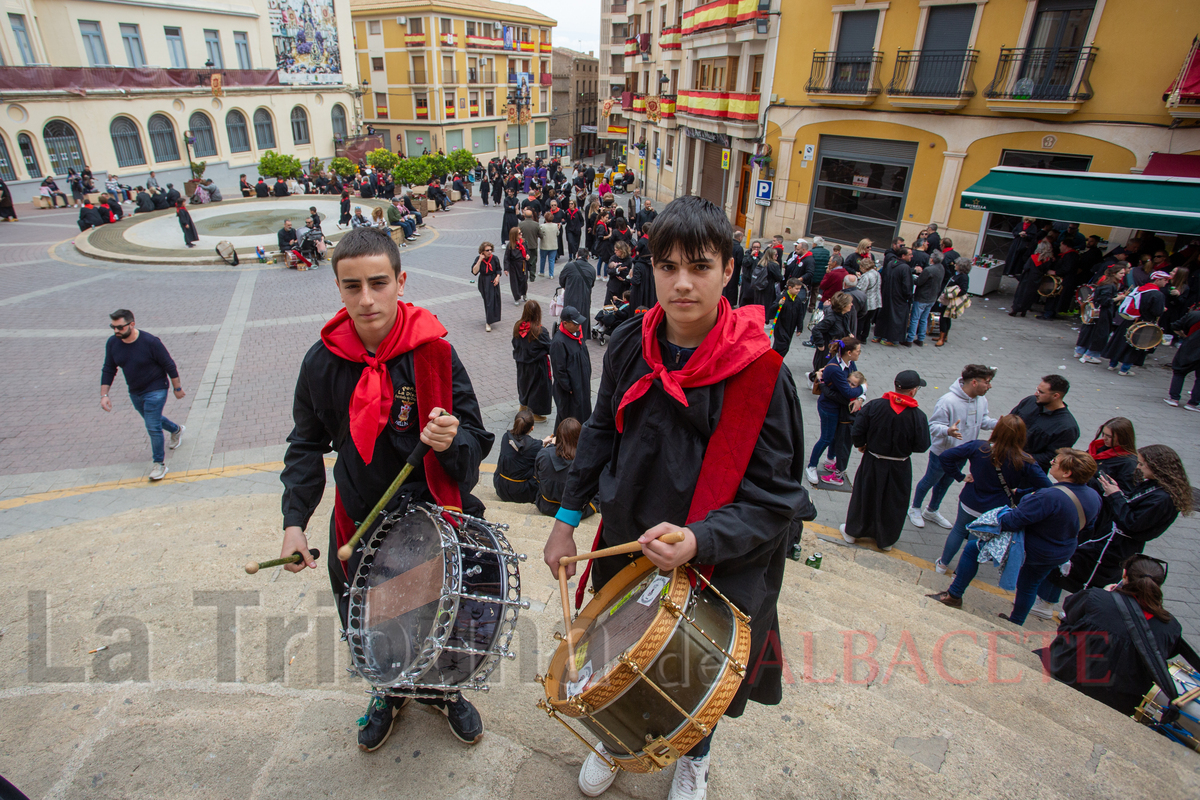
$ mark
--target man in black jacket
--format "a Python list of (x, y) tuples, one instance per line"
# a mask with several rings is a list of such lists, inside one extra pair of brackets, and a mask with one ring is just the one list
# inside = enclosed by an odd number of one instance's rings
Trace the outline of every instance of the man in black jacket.
[(1073, 447), (1080, 434), (1079, 426), (1063, 399), (1069, 390), (1069, 381), (1058, 375), (1053, 374), (1043, 377), (1034, 394), (1023, 399), (1009, 412), (1022, 418), (1026, 425), (1026, 444), (1024, 450), (1035, 459), (1039, 466), (1048, 474), (1050, 462), (1060, 447)]
[(277, 233), (277, 239), (280, 251), (285, 253), (290, 250), (294, 249), (297, 245), (298, 237), (297, 231), (292, 227), (292, 223), (290, 219), (285, 219), (283, 226)]
[(277, 176), (277, 180), (272, 192), (275, 197), (285, 197), (289, 195), (289, 193), (287, 185), (283, 178)]
[(553, 377), (553, 389), (556, 409), (555, 432), (565, 418), (572, 417), (584, 423), (590, 418), (592, 411), (591, 388), (591, 360), (583, 334), (583, 327), (588, 319), (573, 306), (565, 306), (560, 317), (560, 323), (553, 335), (550, 351), (551, 373)]
[(260, 176), (255, 186), (255, 195), (259, 198), (265, 198), (271, 195), (270, 187), (265, 183), (264, 179)]

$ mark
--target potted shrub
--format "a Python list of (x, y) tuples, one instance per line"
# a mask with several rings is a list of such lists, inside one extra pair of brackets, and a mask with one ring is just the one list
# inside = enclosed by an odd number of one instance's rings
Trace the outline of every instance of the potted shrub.
[(206, 161), (196, 162), (192, 160), (189, 164), (192, 177), (191, 180), (185, 181), (184, 189), (185, 197), (189, 198), (193, 196), (206, 169)]

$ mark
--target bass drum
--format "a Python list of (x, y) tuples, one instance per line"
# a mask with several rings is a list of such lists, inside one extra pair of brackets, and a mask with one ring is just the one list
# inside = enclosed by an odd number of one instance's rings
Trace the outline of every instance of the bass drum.
[(1161, 344), (1163, 340), (1163, 331), (1157, 324), (1147, 321), (1138, 321), (1128, 327), (1125, 337), (1128, 344), (1135, 349), (1145, 351), (1152, 350)]
[(1037, 291), (1039, 296), (1043, 298), (1049, 298), (1058, 296), (1062, 291), (1063, 282), (1061, 278), (1055, 275), (1045, 275), (1039, 282)]
[(1085, 325), (1095, 322), (1099, 309), (1091, 302), (1095, 292), (1095, 288), (1089, 284), (1084, 284), (1077, 289), (1076, 296), (1076, 300), (1080, 310), (1080, 322)]
[(1133, 718), (1186, 747), (1200, 752), (1200, 674), (1186, 666), (1170, 663), (1168, 667), (1178, 695), (1175, 705), (1179, 712), (1178, 718), (1173, 722), (1163, 722), (1164, 712), (1171, 704), (1166, 695), (1157, 685), (1153, 685), (1133, 714)]

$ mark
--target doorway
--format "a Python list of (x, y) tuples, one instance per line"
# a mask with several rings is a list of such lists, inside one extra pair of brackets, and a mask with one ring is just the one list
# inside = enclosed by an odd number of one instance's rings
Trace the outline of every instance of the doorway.
[(1071, 93), (1077, 68), (1095, 5), (1095, 0), (1040, 0), (1022, 66), (1021, 80), (1029, 90), (1028, 95), (1035, 99), (1047, 100), (1066, 99)]
[(741, 153), (738, 190), (738, 200), (735, 213), (735, 227), (745, 230), (747, 218), (751, 179), (750, 153)]

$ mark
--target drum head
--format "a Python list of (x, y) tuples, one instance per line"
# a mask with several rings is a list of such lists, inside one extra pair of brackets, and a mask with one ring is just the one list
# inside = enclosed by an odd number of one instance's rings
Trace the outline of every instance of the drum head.
[(1084, 284), (1078, 288), (1076, 294), (1077, 300), (1081, 305), (1090, 300), (1094, 293), (1094, 287), (1089, 284)]
[(1042, 278), (1038, 285), (1038, 294), (1043, 297), (1049, 297), (1059, 294), (1061, 290), (1061, 280), (1057, 276), (1047, 275)]
[(1139, 322), (1133, 324), (1127, 331), (1127, 341), (1130, 346), (1139, 350), (1150, 350), (1162, 344), (1163, 332), (1156, 324), (1148, 322)]
[(444, 588), (446, 567), (440, 527), (425, 509), (413, 508), (395, 521), (368, 564), (365, 556), (355, 580), (355, 589), (365, 586), (361, 625), (364, 632), (362, 658), (376, 675), (378, 683), (391, 683), (416, 662), (431, 635), (437, 633), (435, 625)]

